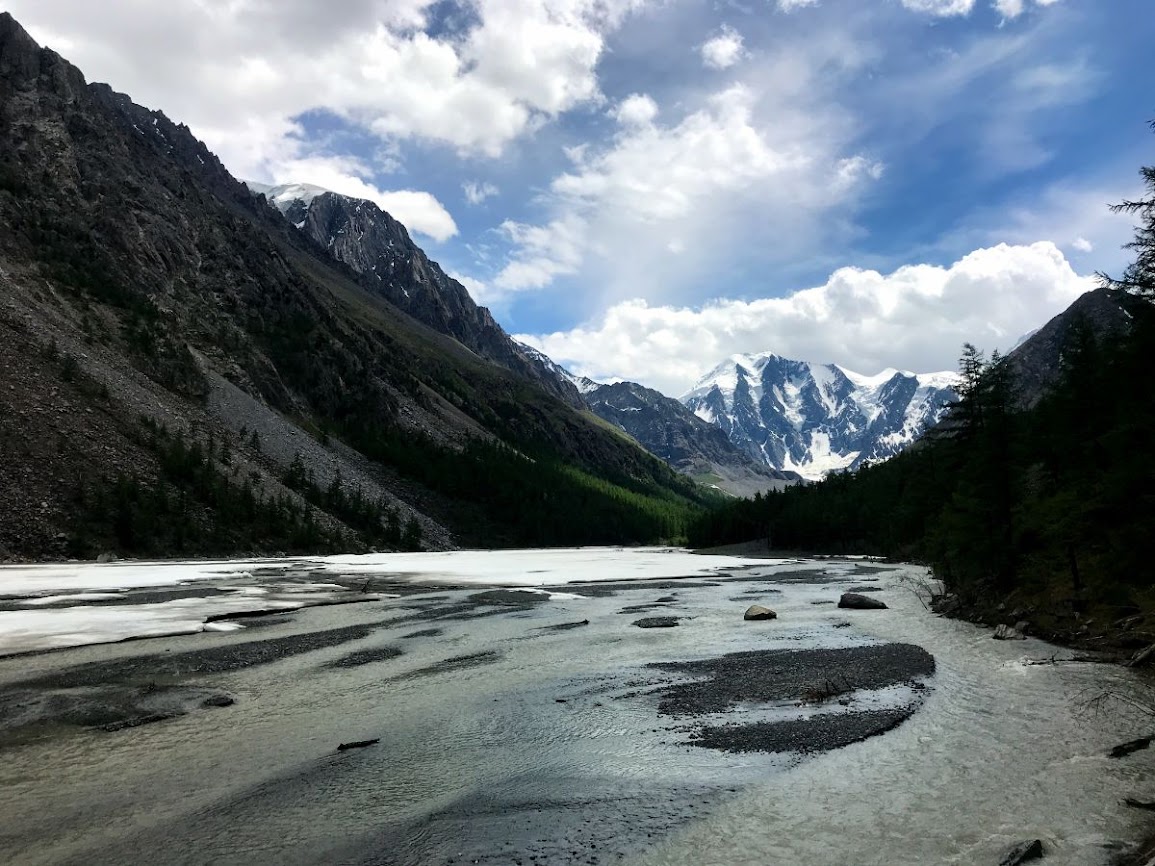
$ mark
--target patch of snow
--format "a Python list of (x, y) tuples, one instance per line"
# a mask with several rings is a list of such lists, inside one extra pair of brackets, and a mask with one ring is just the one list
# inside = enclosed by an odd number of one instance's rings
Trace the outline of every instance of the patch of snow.
[(113, 591), (115, 592), (97, 592), (50, 595), (24, 599), (20, 603), (29, 606), (39, 606), (71, 602), (82, 604), (96, 600), (102, 600), (122, 597), (124, 593)]

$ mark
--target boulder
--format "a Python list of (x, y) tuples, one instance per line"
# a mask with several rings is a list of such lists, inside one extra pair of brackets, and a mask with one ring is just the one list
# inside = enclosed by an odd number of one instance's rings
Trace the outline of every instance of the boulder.
[(749, 607), (744, 614), (743, 619), (748, 621), (757, 620), (772, 620), (777, 618), (776, 612), (764, 606), (755, 604)]
[(873, 598), (857, 593), (849, 592), (842, 594), (838, 604), (838, 608), (863, 610), (868, 609), (887, 609), (887, 605), (877, 599)]
[(996, 628), (992, 636), (995, 640), (1026, 640), (1025, 636), (1015, 628), (1004, 624), (999, 624)]
[(957, 612), (961, 607), (961, 601), (956, 595), (948, 594), (932, 599), (930, 606), (933, 611), (940, 614), (948, 616)]
[(1024, 863), (1044, 857), (1044, 850), (1041, 840), (1036, 839), (1019, 843), (1007, 852), (999, 862), (999, 866), (1019, 866)]

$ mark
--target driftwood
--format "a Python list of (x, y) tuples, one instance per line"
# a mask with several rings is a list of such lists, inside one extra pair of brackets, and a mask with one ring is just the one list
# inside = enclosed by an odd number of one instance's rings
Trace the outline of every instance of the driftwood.
[(338, 744), (337, 752), (341, 752), (353, 749), (368, 747), (379, 743), (381, 738), (376, 738), (372, 739)]

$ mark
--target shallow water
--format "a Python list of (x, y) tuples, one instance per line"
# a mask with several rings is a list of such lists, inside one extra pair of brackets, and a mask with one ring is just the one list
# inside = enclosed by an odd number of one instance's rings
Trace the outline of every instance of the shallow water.
[[(1048, 844), (1048, 863), (1105, 864), (1111, 844), (1138, 838), (1144, 817), (1118, 804), (1123, 796), (1155, 800), (1155, 758), (1147, 751), (1116, 762), (1103, 757), (1109, 746), (1150, 731), (1132, 717), (1080, 710), (1091, 695), (1108, 686), (1128, 693), (1139, 687), (1128, 671), (1092, 664), (1027, 665), (1056, 651), (1037, 641), (997, 643), (986, 630), (932, 616), (898, 578), (920, 572), (908, 567), (878, 573), (855, 562), (814, 561), (719, 572), (714, 577), (628, 589), (573, 585), (537, 604), (471, 608), (462, 604), (474, 591), (430, 587), (430, 602), (419, 596), (297, 612), (290, 621), (265, 627), (93, 647), (0, 661), (0, 684), (61, 671), (78, 664), (208, 647), (365, 623), (383, 624), (367, 637), (230, 673), (190, 675), (188, 684), (228, 690), (238, 703), (116, 733), (47, 729), (33, 742), (5, 747), (0, 764), (0, 848), (13, 863), (399, 863), (863, 864), (994, 863), (1011, 843), (1036, 836)], [(658, 715), (662, 688), (680, 677), (646, 666), (747, 650), (853, 647), (888, 642), (916, 643), (934, 655), (938, 667), (924, 691), (905, 683), (851, 696), (851, 705), (738, 702), (731, 710), (696, 719)], [(824, 754), (723, 753), (690, 744), (695, 724), (778, 720), (909, 704), (920, 706), (911, 718), (889, 733)], [(888, 611), (842, 611), (829, 604), (847, 587), (877, 581)], [(393, 646), (403, 655), (352, 667), (328, 666), (352, 652)], [(758, 601), (779, 611), (773, 622), (742, 622), (741, 611)], [(684, 617), (676, 628), (640, 629), (631, 623), (652, 614)], [(377, 746), (337, 754), (337, 743), (380, 737)], [(619, 613), (674, 595), (654, 611)], [(590, 624), (560, 631), (541, 628), (584, 620)], [(401, 639), (431, 626), (441, 634)], [(629, 551), (623, 551), (623, 579), (630, 579)]]

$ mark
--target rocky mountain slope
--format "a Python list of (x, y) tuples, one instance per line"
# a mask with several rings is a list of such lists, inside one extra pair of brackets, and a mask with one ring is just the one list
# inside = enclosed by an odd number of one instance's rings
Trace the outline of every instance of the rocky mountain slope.
[(1141, 308), (1149, 308), (1148, 302), (1123, 290), (1104, 287), (1081, 295), (1068, 308), (1035, 331), (1006, 356), (1006, 362), (1010, 368), (1016, 404), (1023, 409), (1035, 406), (1062, 375), (1064, 354), (1074, 349), (1081, 328), (1097, 342), (1109, 341), (1129, 331), (1135, 316)]
[(571, 384), (581, 395), (585, 404), (593, 414), (627, 434), (650, 453), (660, 458), (677, 471), (697, 481), (736, 496), (748, 496), (800, 482), (801, 475), (776, 470), (754, 459), (733, 445), (719, 428), (700, 419), (677, 400), (634, 382), (602, 383), (574, 374), (531, 346), (519, 344), (520, 349), (554, 376)]
[(956, 373), (915, 374), (888, 369), (875, 376), (863, 376), (833, 364), (823, 365), (783, 358), (770, 352), (756, 355), (734, 355), (718, 365), (680, 399), (703, 421), (717, 425), (741, 451), (771, 467), (815, 480), (832, 471), (857, 468), (866, 462), (887, 459), (909, 444), (940, 417), (946, 405), (955, 398)]
[[(0, 351), (0, 490), (0, 556), (90, 556), (104, 549), (150, 555), (413, 546), (649, 540), (673, 533), (698, 494), (690, 484), (641, 449), (589, 419), (538, 382), (421, 322), (364, 284), (364, 277), (251, 193), (184, 127), (85, 77), (58, 54), (38, 46), (9, 14), (0, 12)], [(433, 267), (410, 251), (410, 265), (438, 280)]]
[(580, 408), (581, 400), (569, 382), (558, 378), (506, 334), (487, 309), (476, 304), (464, 286), (444, 273), (411, 239), (405, 226), (372, 202), (337, 194), (313, 185), (302, 183), (270, 186), (249, 182), (248, 186), (286, 216), (288, 220), (358, 275), (363, 286), (433, 329), (455, 339), (480, 355), (534, 381), (569, 404)]
[(633, 382), (595, 385), (583, 395), (595, 414), (625, 431), (651, 453), (661, 458), (678, 471), (698, 481), (737, 496), (752, 496), (756, 493), (783, 487), (802, 480), (797, 474), (778, 470), (756, 461), (733, 444), (720, 427), (703, 421), (679, 401)]

